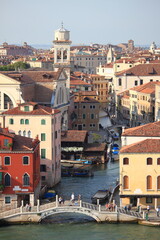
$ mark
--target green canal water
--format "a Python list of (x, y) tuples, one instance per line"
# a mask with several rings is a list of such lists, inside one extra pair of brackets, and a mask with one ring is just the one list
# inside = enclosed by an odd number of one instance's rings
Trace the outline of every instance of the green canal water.
[[(88, 218), (87, 216), (78, 214), (68, 214), (62, 214), (51, 216), (43, 221), (41, 224), (18, 225), (6, 226), (0, 227), (0, 240), (68, 240), (135, 240), (135, 239), (139, 240), (143, 239), (144, 240), (160, 240), (160, 228), (156, 227), (149, 227), (143, 226), (136, 224), (111, 224), (107, 223), (99, 224), (95, 222), (92, 218)], [(66, 199), (70, 199), (71, 194), (73, 191), (76, 197), (81, 193), (83, 201), (91, 202), (91, 196), (99, 189), (107, 189), (114, 185), (119, 175), (119, 171), (118, 162), (113, 163), (109, 163), (106, 167), (105, 165), (97, 166), (93, 167), (94, 174), (94, 178), (62, 178), (61, 183), (57, 185), (56, 189), (59, 195), (60, 195)], [(118, 203), (118, 196), (114, 196), (117, 203)]]
[(27, 239), (34, 240), (74, 240), (72, 239), (79, 240), (136, 240), (134, 239), (143, 240), (149, 240), (151, 239), (156, 240), (160, 240), (160, 228), (152, 227), (141, 226), (136, 224), (100, 224), (94, 223), (88, 222), (90, 223), (76, 223), (48, 224), (30, 225), (2, 227), (0, 229), (0, 239), (5, 240), (29, 240)]

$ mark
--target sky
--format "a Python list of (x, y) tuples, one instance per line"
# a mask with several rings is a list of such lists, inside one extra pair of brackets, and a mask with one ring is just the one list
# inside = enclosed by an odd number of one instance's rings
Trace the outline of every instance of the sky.
[(54, 39), (54, 31), (61, 27), (62, 20), (65, 28), (70, 31), (70, 38), (72, 42), (72, 45), (97, 43), (102, 44), (111, 44), (126, 43), (130, 39), (134, 40), (135, 45), (150, 45), (154, 40), (157, 45), (160, 45), (160, 0), (0, 0), (0, 45), (5, 41), (11, 44), (22, 44), (26, 42), (30, 45), (36, 44), (43, 45), (48, 45), (53, 46), (52, 42)]

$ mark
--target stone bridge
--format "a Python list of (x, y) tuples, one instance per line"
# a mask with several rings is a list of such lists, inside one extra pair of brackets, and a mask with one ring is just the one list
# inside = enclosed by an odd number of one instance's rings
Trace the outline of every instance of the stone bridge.
[(0, 223), (14, 223), (37, 222), (41, 222), (41, 221), (49, 216), (57, 214), (70, 213), (77, 213), (86, 215), (94, 219), (95, 221), (100, 222), (138, 222), (138, 220), (142, 219), (142, 215), (139, 213), (132, 211), (128, 211), (127, 213), (124, 209), (116, 207), (112, 212), (104, 207), (106, 206), (96, 205), (80, 201), (79, 202), (75, 202), (74, 204), (69, 201), (65, 201), (64, 205), (63, 203), (59, 204), (57, 199), (55, 202), (48, 203), (43, 205), (38, 205), (31, 208), (31, 211), (28, 212), (26, 208), (22, 206), (19, 208), (14, 209), (7, 211), (1, 212), (0, 215)]

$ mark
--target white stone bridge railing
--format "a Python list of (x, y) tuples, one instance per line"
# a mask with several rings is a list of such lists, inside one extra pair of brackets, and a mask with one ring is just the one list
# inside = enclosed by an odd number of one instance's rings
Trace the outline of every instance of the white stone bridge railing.
[(106, 209), (106, 207), (105, 206), (97, 205), (85, 202), (80, 201), (72, 203), (71, 201), (67, 200), (63, 203), (60, 204), (58, 201), (58, 195), (55, 202), (45, 203), (47, 204), (40, 205), (38, 200), (37, 206), (35, 206), (31, 207), (30, 211), (25, 207), (24, 206), (0, 213), (0, 220), (12, 218), (14, 218), (18, 216), (39, 216), (39, 221), (43, 218), (53, 214), (67, 212), (73, 212), (82, 213), (91, 216), (97, 220), (97, 221), (101, 221), (102, 218), (105, 219), (112, 215), (117, 216), (120, 214), (127, 216), (129, 218), (142, 219), (142, 218), (141, 214), (134, 211), (126, 211), (122, 208), (118, 208), (117, 206), (113, 209)]

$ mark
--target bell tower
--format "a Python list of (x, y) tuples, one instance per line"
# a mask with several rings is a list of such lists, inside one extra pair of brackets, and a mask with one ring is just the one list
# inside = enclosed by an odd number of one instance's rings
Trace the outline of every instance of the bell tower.
[(60, 67), (64, 67), (68, 78), (66, 82), (66, 87), (69, 91), (70, 87), (70, 47), (71, 43), (70, 38), (70, 31), (66, 30), (63, 26), (63, 21), (61, 27), (61, 28), (55, 31), (55, 38), (53, 42), (54, 44), (54, 68), (56, 72)]

